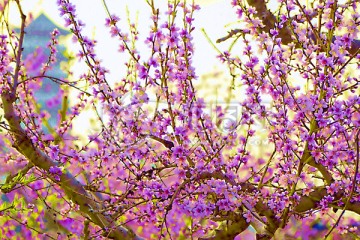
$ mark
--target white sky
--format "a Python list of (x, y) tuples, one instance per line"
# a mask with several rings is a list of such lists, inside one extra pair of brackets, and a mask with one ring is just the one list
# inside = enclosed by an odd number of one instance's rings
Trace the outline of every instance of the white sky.
[[(204, 34), (200, 31), (203, 27), (213, 41), (226, 35), (225, 25), (236, 21), (235, 9), (231, 8), (230, 1), (224, 0), (196, 0), (201, 6), (201, 10), (195, 13), (195, 25), (197, 30), (194, 34), (195, 49), (194, 62), (197, 71), (197, 75), (199, 76), (213, 70), (215, 65), (219, 66), (219, 62), (216, 58), (217, 53), (206, 39)], [(118, 42), (110, 38), (109, 31), (104, 25), (106, 16), (105, 10), (102, 4), (102, 0), (74, 0), (72, 1), (77, 7), (77, 11), (78, 15), (87, 25), (84, 32), (88, 37), (95, 37), (98, 41), (97, 53), (99, 58), (103, 60), (104, 65), (111, 71), (111, 76), (120, 76), (122, 72), (126, 68), (120, 67), (116, 60), (122, 58), (117, 52), (118, 46)], [(128, 7), (132, 20), (136, 20), (136, 13), (138, 13), (139, 32), (145, 34), (149, 32), (150, 21), (149, 18), (149, 8), (144, 0), (107, 0), (107, 4), (111, 12), (121, 17), (121, 24), (125, 24), (127, 20), (126, 13), (126, 6)], [(27, 0), (22, 2), (25, 13), (31, 11), (35, 18), (41, 13), (45, 13), (49, 18), (60, 25), (64, 22), (60, 16), (56, 4), (56, 0)], [(16, 25), (21, 24), (17, 15), (17, 8), (12, 6), (11, 22)], [(166, 6), (167, 1), (163, 0), (154, 0), (157, 6)], [(139, 44), (139, 51), (150, 51), (147, 49), (143, 49)], [(140, 35), (142, 43), (146, 35)]]

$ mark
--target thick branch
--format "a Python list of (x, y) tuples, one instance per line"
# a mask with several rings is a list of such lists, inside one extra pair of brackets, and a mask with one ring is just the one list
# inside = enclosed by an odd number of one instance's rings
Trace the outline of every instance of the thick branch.
[[(264, 0), (247, 0), (248, 4), (256, 9), (257, 13), (256, 16), (260, 19), (261, 19), (263, 23), (266, 26), (262, 29), (269, 34), (271, 29), (275, 28), (276, 18), (272, 12), (267, 9), (266, 4)], [(294, 41), (291, 36), (292, 36), (292, 33), (289, 28), (285, 25), (283, 28), (279, 29), (279, 33), (278, 37), (282, 39), (282, 43), (286, 45)], [(350, 49), (348, 49), (349, 53), (352, 54), (356, 53), (359, 48), (360, 50), (360, 40), (353, 40)], [(308, 38), (314, 39), (316, 34), (318, 33), (314, 32), (311, 34), (313, 35)], [(335, 36), (332, 40), (333, 41), (335, 40)]]
[[(355, 171), (352, 183), (352, 187), (349, 195), (346, 199), (344, 190), (339, 192), (334, 196), (334, 201), (331, 205), (334, 207), (343, 208), (343, 211), (340, 216), (347, 210), (354, 212), (360, 215), (360, 202), (358, 201), (354, 202), (350, 202), (356, 188), (356, 177), (358, 173), (359, 167), (360, 156), (359, 149), (359, 138), (360, 130), (358, 130), (355, 141), (356, 141), (356, 154), (357, 152)], [(294, 210), (299, 213), (305, 212), (310, 210), (316, 208), (321, 199), (328, 195), (328, 194), (325, 188), (320, 188), (310, 193), (309, 196), (305, 196), (301, 198), (299, 203)], [(338, 206), (339, 199), (343, 203), (345, 203), (345, 206)], [(338, 220), (334, 226), (338, 224)]]
[[(267, 219), (267, 224), (266, 228), (267, 234), (271, 238), (279, 227), (279, 222), (276, 218), (274, 212), (264, 203), (260, 201), (258, 201), (255, 206), (255, 209), (257, 213), (261, 216), (265, 216)], [(223, 173), (219, 172), (214, 172), (212, 173), (208, 172), (204, 172), (197, 178), (202, 179), (211, 179), (211, 178), (224, 180), (232, 185), (240, 185), (243, 192), (246, 192), (253, 193), (257, 191), (257, 188), (253, 185), (249, 183), (237, 183), (233, 180), (227, 178)], [(239, 223), (235, 221), (230, 226), (234, 225), (238, 225)], [(239, 232), (238, 233), (238, 234), (242, 232), (242, 231), (246, 229), (246, 228)]]
[[(83, 185), (73, 176), (66, 170), (60, 177), (60, 181), (56, 183), (62, 188), (65, 193), (74, 203), (78, 204), (82, 213), (87, 216), (97, 225), (104, 229), (111, 229), (106, 232), (106, 236), (115, 239), (142, 239), (130, 233), (125, 227), (117, 227), (112, 229), (113, 224), (113, 220), (95, 210), (101, 209), (102, 207), (94, 201), (93, 196), (85, 190)], [(56, 167), (58, 164), (33, 145), (30, 139), (20, 125), (20, 120), (16, 113), (13, 105), (14, 103), (14, 99), (10, 93), (2, 93), (1, 97), (2, 99), (5, 118), (8, 122), (11, 131), (15, 140), (13, 146), (31, 162), (35, 166), (48, 173), (50, 167)], [(53, 179), (54, 182), (57, 182)]]
[[(273, 13), (267, 9), (266, 4), (264, 0), (247, 0), (248, 4), (256, 9), (256, 13), (255, 16), (262, 20), (264, 26), (262, 30), (266, 32), (266, 33), (270, 33), (270, 30), (275, 28), (275, 23), (276, 25), (277, 20)], [(282, 41), (284, 45), (294, 42), (294, 40), (292, 37), (293, 34), (287, 25), (285, 25), (279, 29), (278, 36)], [(360, 40), (353, 40), (351, 43), (351, 48), (347, 49), (350, 54), (355, 54), (360, 48)], [(225, 41), (238, 33), (243, 32), (239, 29), (234, 29), (229, 32), (228, 35), (224, 37), (217, 40), (217, 44), (218, 43)], [(308, 38), (315, 40), (316, 38), (315, 33), (312, 33)], [(333, 43), (337, 37), (333, 37), (332, 39)], [(299, 48), (298, 43), (295, 42), (295, 45)], [(309, 16), (310, 20), (313, 16)]]
[[(295, 206), (294, 211), (297, 213), (303, 213), (313, 209), (317, 208), (319, 203), (324, 197), (328, 195), (327, 190), (324, 188), (320, 188), (310, 193), (309, 196), (304, 196), (301, 198), (299, 203)], [(334, 201), (329, 205), (333, 206), (331, 207), (344, 208), (338, 204), (339, 200), (341, 200), (341, 202), (346, 202), (347, 198), (344, 195), (346, 194), (342, 191), (341, 191), (334, 196)], [(360, 201), (355, 201), (357, 202), (350, 203), (350, 201), (346, 209), (347, 210), (351, 211), (360, 215)]]
[[(266, 4), (264, 0), (247, 0), (248, 4), (256, 9), (256, 13), (257, 12), (255, 16), (262, 20), (263, 24), (265, 25), (263, 29), (265, 32), (269, 33), (271, 29), (275, 28), (275, 23), (277, 22), (276, 18), (273, 14), (272, 12), (267, 9)], [(284, 26), (283, 28), (279, 29), (279, 36), (282, 40), (282, 43), (286, 45), (287, 44), (288, 44), (294, 41), (291, 37), (291, 32), (288, 28), (288, 27)]]
[(224, 229), (219, 230), (215, 230), (216, 234), (214, 236), (206, 238), (199, 238), (199, 240), (216, 240), (233, 239), (239, 234), (245, 230), (247, 229), (250, 224), (247, 222), (246, 222), (245, 218), (240, 215), (237, 215), (235, 219)]

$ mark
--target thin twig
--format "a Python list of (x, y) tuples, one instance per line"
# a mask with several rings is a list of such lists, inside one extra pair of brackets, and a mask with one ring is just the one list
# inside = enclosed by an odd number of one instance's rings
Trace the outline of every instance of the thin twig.
[(23, 12), (19, 1), (20, 0), (16, 0), (16, 2), (18, 6), (19, 12), (21, 16), (21, 25), (20, 34), (19, 43), (16, 56), (16, 63), (14, 75), (14, 80), (12, 93), (12, 97), (15, 98), (17, 85), (18, 85), (18, 80), (21, 63), (21, 56), (23, 49), (22, 45), (23, 45), (24, 38), (25, 32), (25, 28), (26, 14), (25, 16)]

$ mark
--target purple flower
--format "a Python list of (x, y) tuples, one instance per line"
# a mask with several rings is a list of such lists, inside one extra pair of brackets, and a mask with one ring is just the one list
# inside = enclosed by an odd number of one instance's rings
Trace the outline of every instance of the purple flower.
[(274, 29), (270, 29), (270, 32), (271, 36), (275, 37), (279, 34), (278, 30)]
[(331, 18), (329, 21), (325, 23), (325, 27), (330, 30), (334, 27), (333, 21)]
[(60, 149), (59, 151), (59, 146), (51, 146), (47, 149), (49, 149), (49, 157), (55, 160), (58, 160), (59, 159), (59, 155)]
[(49, 173), (53, 176), (56, 181), (60, 181), (60, 176), (62, 175), (62, 171), (59, 167), (55, 166), (51, 166), (49, 169)]
[(181, 137), (185, 137), (187, 132), (187, 129), (185, 127), (179, 126), (180, 127), (176, 127), (175, 130), (174, 134)]

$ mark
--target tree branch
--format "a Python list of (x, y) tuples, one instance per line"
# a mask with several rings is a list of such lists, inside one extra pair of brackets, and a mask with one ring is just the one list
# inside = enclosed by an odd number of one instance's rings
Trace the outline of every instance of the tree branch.
[[(261, 22), (265, 25), (263, 29), (265, 32), (270, 33), (271, 29), (275, 28), (275, 23), (277, 22), (276, 18), (272, 12), (267, 9), (266, 4), (264, 0), (247, 0), (248, 4), (256, 9), (257, 13), (254, 15), (263, 21)], [(285, 25), (283, 28), (279, 29), (279, 34), (278, 36), (282, 39), (282, 43), (286, 45), (292, 42), (293, 42), (292, 35), (292, 34), (289, 28)]]
[[(321, 200), (322, 199), (326, 196), (328, 195), (327, 190), (323, 187), (322, 187), (310, 193), (309, 196), (304, 196), (300, 199), (299, 204), (295, 206), (294, 211), (296, 213), (303, 213), (316, 208)], [(346, 202), (348, 198), (344, 197), (345, 193), (344, 191), (341, 191), (334, 196), (334, 201), (330, 205), (330, 206), (340, 208), (344, 208), (337, 204), (341, 199), (341, 202)], [(347, 208), (345, 209), (351, 211), (360, 215), (360, 202), (358, 201), (351, 203), (349, 201)]]
[[(280, 223), (278, 219), (276, 219), (274, 212), (264, 203), (260, 201), (256, 201), (258, 202), (255, 205), (255, 209), (257, 213), (261, 216), (265, 216), (266, 217), (268, 222), (266, 227), (266, 231), (267, 231), (265, 235), (272, 237), (278, 228)], [(211, 179), (211, 178), (224, 180), (232, 185), (240, 185), (243, 192), (255, 192), (259, 190), (256, 187), (250, 183), (242, 182), (244, 183), (237, 183), (233, 180), (229, 179), (222, 173), (218, 171), (212, 173), (208, 172), (204, 172), (197, 178), (202, 179)], [(239, 223), (240, 222), (235, 221), (231, 224), (230, 224), (229, 228), (231, 228), (231, 225), (238, 225)], [(246, 228), (237, 233), (238, 234), (245, 230)], [(241, 229), (243, 228), (239, 228), (239, 230)], [(222, 230), (225, 231), (227, 230)], [(219, 234), (221, 233), (216, 233)]]
[(245, 218), (239, 214), (236, 214), (236, 215), (232, 222), (226, 227), (224, 227), (224, 229), (219, 230), (215, 230), (216, 234), (214, 236), (205, 238), (199, 238), (199, 240), (216, 240), (233, 239), (239, 234), (245, 230), (247, 229), (250, 224), (251, 223), (246, 222)]
[[(256, 9), (256, 13), (255, 16), (262, 20), (262, 22), (264, 25), (263, 29), (266, 33), (270, 33), (270, 30), (274, 28), (277, 21), (275, 16), (271, 11), (267, 9), (266, 4), (264, 0), (247, 0), (248, 4)], [(294, 42), (294, 40), (291, 36), (293, 35), (286, 23), (283, 27), (278, 29), (278, 37), (281, 38), (283, 45), (287, 45), (290, 43)], [(347, 49), (350, 54), (355, 54), (360, 48), (360, 40), (353, 40), (349, 49)], [(218, 43), (225, 41), (237, 34), (243, 31), (239, 29), (234, 29), (230, 31), (225, 37), (221, 38), (216, 41)], [(317, 33), (313, 32), (308, 38), (315, 40)], [(332, 42), (336, 41), (336, 37), (332, 37)], [(316, 15), (312, 16), (307, 16), (309, 20)], [(294, 44), (298, 47), (297, 44), (298, 43)]]
[(25, 34), (25, 26), (26, 16), (23, 12), (19, 0), (16, 0), (16, 1), (19, 11), (21, 17), (21, 21), (20, 36), (19, 43), (16, 56), (16, 65), (14, 74), (14, 78), (12, 93), (12, 97), (14, 98), (16, 94), (16, 89), (18, 84), (18, 80), (20, 68), (21, 66), (20, 61), (21, 63), (21, 57), (23, 49), (23, 47), (22, 47)]
[(17, 182), (13, 180), (18, 176), (25, 176), (28, 172), (34, 165), (30, 162), (22, 169), (18, 172), (15, 172), (17, 173), (11, 175), (11, 174), (7, 176), (6, 180), (4, 185), (0, 186), (2, 187), (0, 188), (3, 193), (7, 193), (12, 191), (16, 185), (17, 183)]
[[(135, 236), (124, 227), (111, 227), (114, 221), (101, 213), (98, 213), (97, 209), (102, 209), (103, 207), (96, 202), (91, 194), (85, 190), (83, 185), (73, 176), (67, 170), (60, 176), (60, 180), (58, 183), (55, 179), (51, 179), (52, 181), (57, 182), (65, 193), (74, 203), (78, 204), (81, 212), (88, 217), (97, 225), (104, 229), (108, 229), (105, 234), (107, 237), (115, 239), (142, 239), (139, 237)], [(12, 134), (15, 141), (14, 142), (13, 147), (26, 157), (32, 164), (46, 172), (48, 172), (51, 167), (57, 166), (57, 163), (53, 161), (46, 155), (44, 153), (34, 146), (32, 142), (20, 124), (20, 118), (16, 115), (15, 110), (13, 105), (15, 100), (10, 92), (3, 92), (1, 95), (5, 119), (7, 120)]]

